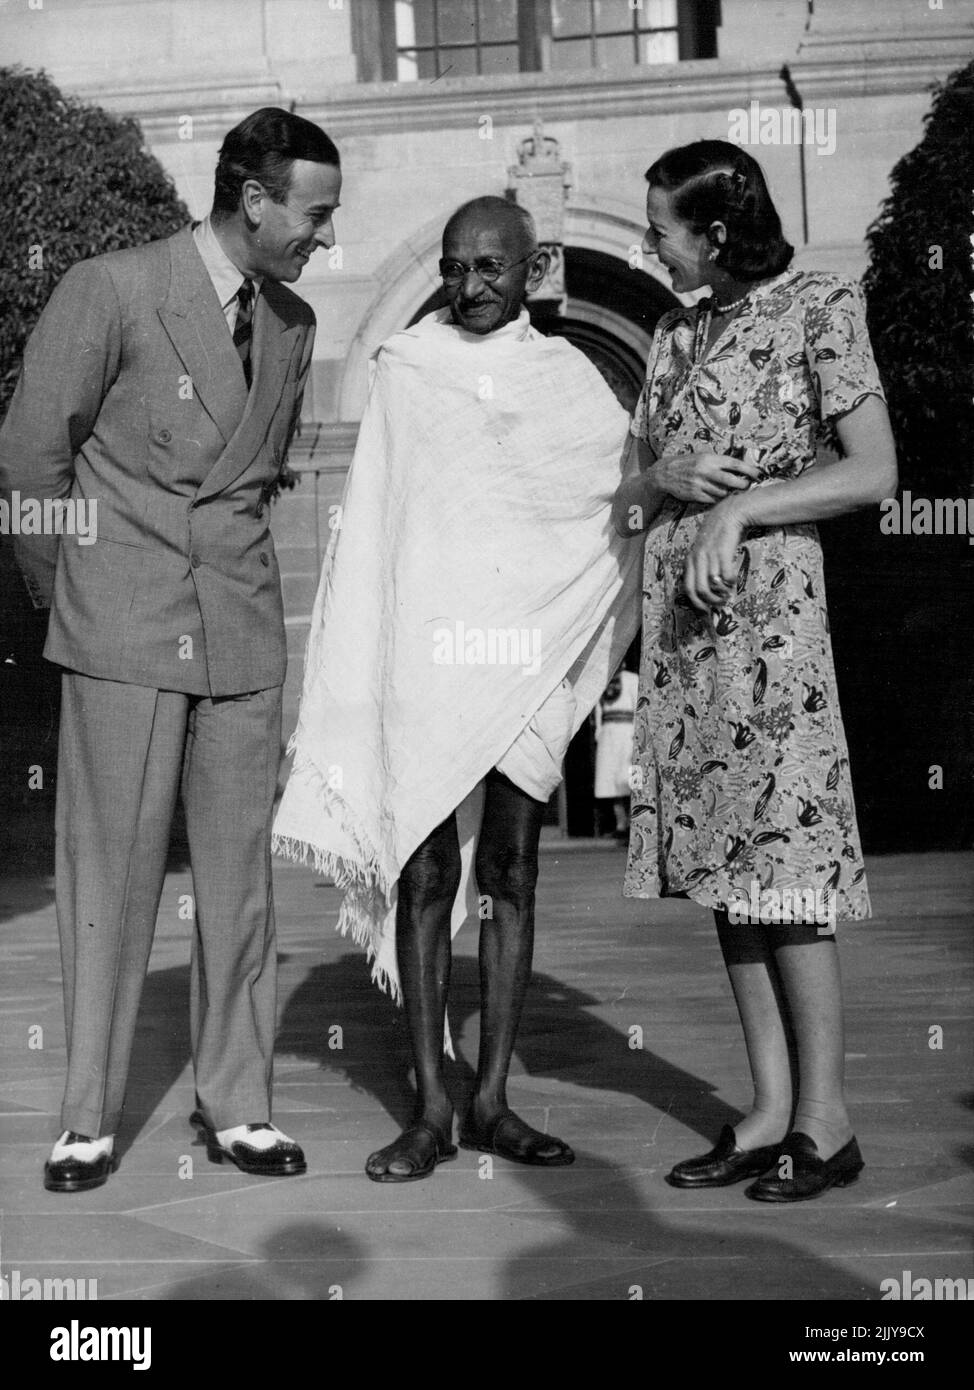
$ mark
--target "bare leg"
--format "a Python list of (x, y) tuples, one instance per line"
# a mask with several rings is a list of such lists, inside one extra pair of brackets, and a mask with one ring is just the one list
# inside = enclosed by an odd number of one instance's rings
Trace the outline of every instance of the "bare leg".
[(451, 963), (450, 917), (460, 878), (460, 857), (455, 818), (452, 813), (413, 854), (400, 873), (396, 919), (397, 953), (405, 1011), (416, 1071), (417, 1099), (413, 1123), (393, 1143), (369, 1156), (365, 1169), (372, 1178), (404, 1179), (431, 1167), (436, 1155), (445, 1156), (451, 1145), (453, 1109), (445, 1084), (443, 1065), (444, 1024)]
[[(483, 920), (479, 948), (482, 1010), (478, 1072), (464, 1132), (472, 1146), (494, 1134), (493, 1151), (517, 1160), (542, 1164), (572, 1162), (573, 1154), (561, 1141), (536, 1131), (510, 1112), (506, 1094), (507, 1079), (531, 968), (533, 952), (535, 887), (538, 873), (538, 846), (544, 806), (495, 770), (488, 775), (482, 826), (477, 849), (476, 871), (480, 894), (490, 899), (490, 915)], [(505, 1116), (503, 1131), (496, 1128)]]
[(785, 1003), (770, 934), (777, 929), (754, 924), (731, 924), (725, 912), (714, 912), (718, 936), (741, 1020), (754, 1087), (754, 1100), (751, 1110), (734, 1128), (738, 1146), (747, 1150), (780, 1143), (790, 1127), (793, 1101), (793, 1066)]
[(844, 1101), (844, 1040), (841, 983), (838, 956), (834, 936), (821, 936), (811, 926), (792, 926), (780, 929), (775, 955), (797, 1044), (800, 1085), (793, 1129), (807, 1134), (816, 1144), (821, 1159), (827, 1160), (851, 1139), (853, 1132)]

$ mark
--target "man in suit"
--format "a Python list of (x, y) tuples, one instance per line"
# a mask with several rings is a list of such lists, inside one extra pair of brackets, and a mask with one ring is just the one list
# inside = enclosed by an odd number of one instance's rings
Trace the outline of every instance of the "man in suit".
[(277, 477), (299, 414), (312, 353), (315, 315), (283, 282), (296, 282), (315, 248), (335, 245), (332, 219), (342, 185), (338, 150), (318, 126), (282, 110), (265, 107), (229, 132), (220, 151), (211, 217), (165, 240), (83, 261), (60, 281), (26, 348), (21, 378), (0, 437), (0, 490), (5, 496), (97, 502), (97, 538), (20, 535), (17, 559), (36, 605), (52, 607), (44, 655), (63, 668), (57, 807), (56, 889), (69, 1064), (59, 1138), (45, 1167), (46, 1188), (71, 1192), (103, 1184), (118, 1162), (114, 1153), (137, 1014), (163, 883), (169, 833), (177, 793), (184, 802), (194, 886), (190, 1027), (199, 1106), (191, 1119), (203, 1129), (210, 1159), (229, 1159), (246, 1172), (279, 1176), (305, 1171), (302, 1149), (270, 1123), (276, 996), (275, 934), (270, 862), (270, 819), (279, 763), (286, 650), (279, 573), (268, 522), (267, 492)]

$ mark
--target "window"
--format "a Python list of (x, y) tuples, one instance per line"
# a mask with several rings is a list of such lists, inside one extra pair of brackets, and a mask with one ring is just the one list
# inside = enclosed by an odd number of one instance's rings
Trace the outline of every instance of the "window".
[(551, 0), (552, 68), (556, 70), (577, 70), (597, 68), (620, 70), (640, 64), (677, 62), (680, 56), (677, 0), (642, 0), (634, 6), (627, 0)]
[(454, 76), (516, 72), (521, 69), (518, 24), (518, 0), (395, 0), (396, 76), (399, 81), (429, 80), (447, 75)]
[(623, 74), (638, 66), (717, 56), (716, 31), (720, 21), (719, 0), (358, 0), (354, 10), (357, 53), (361, 80), (433, 81), (438, 78), (540, 71), (609, 71)]

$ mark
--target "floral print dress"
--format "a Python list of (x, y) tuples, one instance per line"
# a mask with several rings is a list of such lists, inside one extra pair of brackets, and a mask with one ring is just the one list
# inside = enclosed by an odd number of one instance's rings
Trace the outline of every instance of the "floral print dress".
[[(831, 920), (867, 918), (870, 906), (856, 822), (846, 743), (838, 702), (817, 528), (807, 523), (747, 530), (731, 599), (722, 609), (701, 613), (688, 602), (682, 583), (684, 564), (706, 507), (669, 497), (647, 533), (644, 576), (642, 668), (634, 731), (631, 837), (624, 891), (629, 898), (685, 894), (705, 907), (728, 910), (760, 902), (763, 921), (789, 921), (789, 903), (828, 901)], [(864, 306), (857, 286), (832, 274), (790, 270), (758, 287), (705, 355), (704, 309), (674, 309), (657, 325), (644, 388), (631, 427), (656, 455), (707, 452), (750, 458), (762, 469), (757, 485), (797, 476), (815, 464), (819, 445), (834, 442), (833, 421), (871, 395), (884, 396), (866, 332)]]

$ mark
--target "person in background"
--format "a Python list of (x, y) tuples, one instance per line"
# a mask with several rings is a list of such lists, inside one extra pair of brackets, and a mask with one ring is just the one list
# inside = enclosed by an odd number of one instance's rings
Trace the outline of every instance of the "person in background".
[(638, 675), (622, 667), (610, 681), (594, 711), (596, 748), (594, 782), (594, 797), (601, 806), (611, 809), (614, 819), (614, 834), (622, 846), (628, 842), (632, 755), (633, 724), (638, 688)]

